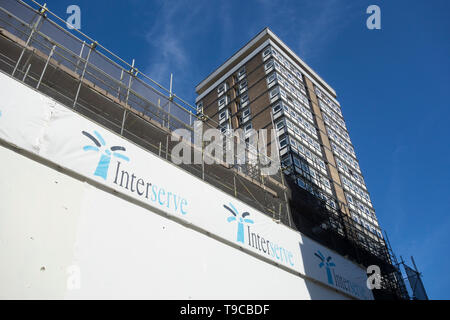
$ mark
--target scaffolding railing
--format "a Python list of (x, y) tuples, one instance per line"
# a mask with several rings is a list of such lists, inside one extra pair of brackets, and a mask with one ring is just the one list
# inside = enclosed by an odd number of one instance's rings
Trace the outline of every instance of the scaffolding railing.
[[(54, 98), (67, 106), (165, 158), (171, 161), (171, 152), (173, 145), (170, 140), (170, 134), (177, 129), (189, 130), (193, 138), (194, 121), (198, 119), (194, 108), (178, 96), (138, 70), (134, 61), (128, 63), (79, 30), (67, 30), (65, 21), (36, 1), (7, 0), (2, 2), (0, 9), (0, 30), (4, 36), (14, 39), (18, 51), (18, 55), (1, 53), (2, 69), (17, 79)], [(235, 155), (233, 170), (226, 169), (231, 178), (217, 175), (217, 166), (193, 165), (182, 165), (181, 167), (206, 181), (251, 204), (255, 207), (272, 215), (274, 219), (288, 221), (287, 217), (279, 218), (287, 213), (286, 204), (272, 205), (278, 200), (260, 201), (248, 185), (248, 181), (264, 187), (260, 190), (267, 190), (267, 180), (281, 183), (281, 171), (267, 178), (262, 177), (259, 162), (253, 165), (243, 164), (239, 165)], [(156, 123), (164, 134), (160, 140), (144, 134), (145, 138), (140, 137), (132, 127), (143, 120)], [(115, 104), (108, 112), (102, 111), (98, 102), (99, 96), (105, 97)], [(209, 121), (204, 127), (215, 128), (214, 124)], [(267, 157), (256, 152), (256, 159)], [(252, 149), (247, 148), (246, 153), (255, 153)], [(88, 92), (96, 91), (97, 97)], [(63, 72), (71, 77), (62, 77)], [(243, 191), (238, 192), (239, 185)]]

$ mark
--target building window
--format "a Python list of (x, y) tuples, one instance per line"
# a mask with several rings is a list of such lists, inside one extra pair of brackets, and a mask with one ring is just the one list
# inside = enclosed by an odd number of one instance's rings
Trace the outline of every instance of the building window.
[(249, 120), (250, 120), (250, 109), (248, 108), (246, 109), (242, 112), (242, 114), (239, 119), (240, 123), (240, 124), (244, 124), (245, 123)]
[(219, 114), (219, 120), (221, 120), (225, 118), (227, 118), (228, 114), (228, 110), (226, 110), (222, 112)]
[(244, 131), (245, 133), (249, 132), (252, 128), (252, 124), (249, 124), (244, 127)]
[(293, 111), (295, 110), (290, 110), (290, 114), (293, 119), (294, 119), (298, 118), (295, 116), (297, 116), (295, 112)]
[(246, 89), (247, 85), (247, 80), (242, 80), (244, 81), (240, 82), (239, 87), (240, 92), (241, 92)]
[(364, 212), (364, 206), (360, 203), (358, 203), (358, 206), (361, 211)]
[(326, 168), (324, 161), (323, 161), (319, 159), (318, 160), (319, 166), (323, 168), (323, 169), (327, 169)]
[(273, 107), (273, 114), (276, 114), (277, 113), (282, 109), (280, 104), (277, 104), (277, 105)]
[(222, 125), (221, 124), (220, 129), (221, 133), (224, 134), (228, 132), (230, 128), (230, 124), (228, 123), (226, 123)]
[(223, 97), (220, 99), (219, 99), (218, 103), (219, 109), (220, 109), (225, 106), (228, 102), (228, 98), (229, 97), (225, 96)]
[(279, 89), (277, 88), (273, 90), (270, 92), (270, 98), (273, 98), (278, 95), (279, 91)]
[(272, 83), (276, 78), (276, 73), (272, 73), (267, 79), (268, 84)]
[(303, 179), (298, 178), (297, 180), (297, 184), (302, 188), (304, 189), (306, 188), (305, 181), (304, 183)]
[(347, 194), (346, 197), (347, 201), (351, 204), (353, 204), (353, 200), (352, 196)]
[(263, 53), (263, 57), (265, 57), (271, 54), (271, 48), (270, 47), (266, 49)]
[(274, 64), (272, 60), (270, 61), (269, 62), (265, 64), (265, 69), (266, 71), (273, 67)]
[(238, 76), (239, 78), (244, 75), (245, 75), (246, 71), (245, 67), (243, 67), (243, 69), (242, 67), (238, 73)]
[(276, 125), (276, 129), (278, 130), (282, 130), (280, 129), (284, 128), (284, 121), (279, 121)]
[(329, 180), (323, 177), (322, 176), (322, 181), (325, 186), (329, 188), (331, 188), (331, 186)]
[(290, 121), (286, 120), (286, 124), (289, 129), (293, 130), (294, 126)]
[(218, 90), (217, 88), (218, 94), (219, 96), (223, 94), (226, 90), (227, 88), (227, 84), (225, 83), (221, 83), (223, 84), (219, 85)]
[(291, 137), (290, 142), (290, 144), (294, 147), (296, 148), (297, 146), (297, 142), (293, 139)]
[(291, 166), (291, 160), (288, 156), (288, 158), (286, 158), (282, 160), (282, 164), (284, 167), (288, 167)]
[(334, 201), (330, 199), (328, 203), (330, 207), (333, 207), (331, 208), (336, 209), (336, 205)]
[(280, 148), (284, 148), (287, 144), (286, 138), (284, 136), (279, 142)]

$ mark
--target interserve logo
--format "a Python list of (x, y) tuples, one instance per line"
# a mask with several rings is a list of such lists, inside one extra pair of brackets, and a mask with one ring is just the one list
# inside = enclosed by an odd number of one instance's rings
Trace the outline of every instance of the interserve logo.
[(335, 263), (331, 261), (333, 257), (329, 256), (326, 259), (325, 256), (319, 251), (321, 250), (317, 250), (317, 252), (313, 254), (321, 260), (321, 261), (319, 264), (319, 268), (321, 268), (325, 267), (327, 273), (328, 281), (329, 284), (334, 285), (333, 276), (332, 278), (331, 269), (332, 267), (336, 267)]
[(116, 151), (126, 151), (125, 147), (121, 146), (113, 146), (108, 149), (105, 141), (101, 135), (96, 131), (94, 130), (95, 137), (86, 131), (82, 131), (82, 134), (91, 140), (95, 145), (87, 145), (83, 147), (83, 151), (93, 151), (101, 153), (99, 161), (95, 170), (94, 175), (102, 178), (106, 180), (110, 163), (113, 156), (124, 160), (129, 161), (128, 157)]
[(244, 223), (251, 224), (255, 223), (252, 219), (245, 218), (251, 214), (247, 212), (245, 212), (240, 215), (236, 208), (234, 207), (232, 203), (228, 203), (231, 206), (223, 205), (225, 209), (226, 209), (233, 215), (229, 217), (228, 216), (227, 221), (230, 222), (236, 221), (237, 223), (237, 241), (243, 243), (244, 243)]

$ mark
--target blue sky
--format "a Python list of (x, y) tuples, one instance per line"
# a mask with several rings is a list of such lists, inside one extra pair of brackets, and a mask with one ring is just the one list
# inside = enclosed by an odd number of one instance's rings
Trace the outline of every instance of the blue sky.
[[(266, 26), (270, 28), (312, 68), (336, 90), (363, 173), (382, 228), (387, 231), (395, 252), (408, 260), (413, 254), (419, 269), (423, 272), (425, 286), (431, 299), (450, 299), (450, 276), (448, 271), (450, 263), (450, 169), (449, 130), (450, 56), (450, 1), (442, 0), (427, 1), (301, 0), (294, 1), (272, 0), (226, 1), (212, 0), (166, 1), (105, 1), (47, 0), (48, 8), (66, 18), (66, 7), (71, 4), (80, 5), (82, 15), (80, 29), (126, 60), (136, 59), (138, 68), (167, 87), (170, 73), (174, 73), (174, 92), (193, 104), (196, 95), (193, 87)], [(367, 30), (366, 25), (366, 7), (376, 3), (381, 9), (381, 30)]]

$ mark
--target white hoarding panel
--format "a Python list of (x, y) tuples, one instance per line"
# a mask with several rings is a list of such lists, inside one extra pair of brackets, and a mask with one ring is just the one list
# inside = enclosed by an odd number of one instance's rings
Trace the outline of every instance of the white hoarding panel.
[[(25, 148), (36, 141), (32, 149), (41, 156), (131, 197), (159, 212), (193, 225), (202, 232), (210, 233), (225, 243), (237, 246), (275, 264), (314, 279), (342, 292), (361, 299), (373, 299), (372, 293), (365, 284), (366, 275), (363, 269), (289, 228), (274, 221), (268, 216), (182, 170), (170, 163), (143, 149), (57, 103), (53, 104), (37, 98), (40, 94), (3, 75), (0, 84), (12, 82), (22, 89), (16, 98), (25, 102), (4, 104), (0, 130), (2, 138), (13, 143), (20, 144), (22, 140)], [(33, 110), (29, 120), (22, 119), (15, 124), (16, 129), (2, 123), (9, 123), (8, 114), (18, 114), (24, 118), (28, 117), (27, 110), (36, 107), (39, 111)], [(21, 127), (33, 122), (35, 129), (29, 131)], [(14, 109), (25, 109), (20, 112)]]
[(227, 299), (345, 299), (349, 298), (336, 291), (283, 270), (199, 232), (156, 214), (149, 209), (121, 198), (115, 194), (101, 190), (15, 152), (0, 146), (0, 157), (2, 161), (0, 168), (0, 249), (0, 299)]
[(38, 153), (42, 135), (51, 116), (52, 110), (56, 104), (53, 100), (26, 87), (4, 74), (0, 73), (1, 96), (0, 103), (0, 138), (1, 138), (24, 149)]

